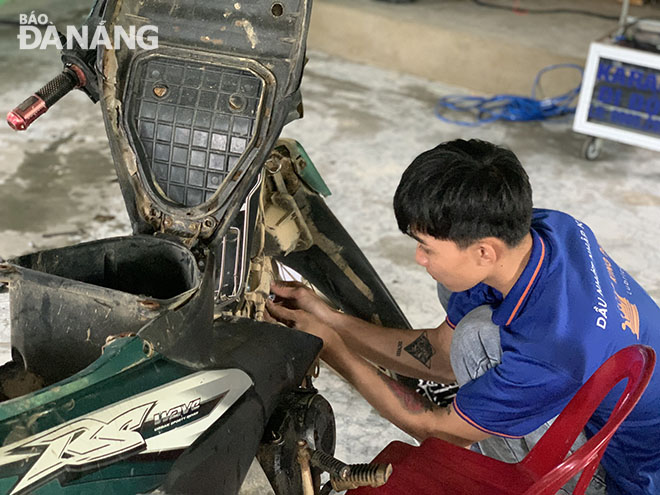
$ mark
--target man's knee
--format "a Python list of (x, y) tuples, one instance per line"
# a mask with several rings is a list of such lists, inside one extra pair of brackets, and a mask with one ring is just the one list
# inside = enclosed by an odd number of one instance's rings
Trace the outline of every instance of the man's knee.
[(489, 369), (500, 363), (502, 354), (499, 331), (499, 327), (492, 322), (492, 309), (488, 306), (480, 306), (468, 313), (457, 325), (453, 333), (450, 355), (451, 362), (458, 384), (462, 386), (466, 383), (479, 377)]

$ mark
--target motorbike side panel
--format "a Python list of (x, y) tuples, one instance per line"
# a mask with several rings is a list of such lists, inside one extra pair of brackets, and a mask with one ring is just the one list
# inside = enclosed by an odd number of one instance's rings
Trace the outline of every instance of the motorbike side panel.
[[(84, 418), (98, 416), (99, 412), (147, 390), (163, 386), (189, 375), (192, 371), (165, 360), (157, 355), (149, 357), (149, 351), (140, 339), (130, 338), (116, 341), (109, 345), (102, 356), (88, 368), (68, 379), (36, 392), (0, 404), (0, 440), (3, 446), (0, 450), (0, 487), (8, 488), (1, 493), (29, 493), (41, 490), (45, 493), (61, 493), (62, 482), (71, 486), (75, 485), (76, 472), (98, 472), (108, 461), (124, 463), (123, 457), (108, 457), (78, 465), (81, 444), (91, 449), (95, 446), (102, 448), (105, 444), (91, 435), (86, 442), (80, 442), (78, 435), (85, 435), (93, 432), (95, 428), (108, 429), (102, 421)], [(41, 477), (32, 470), (36, 462), (46, 471), (45, 466), (53, 470), (52, 474)], [(67, 438), (68, 434), (71, 442), (58, 451), (50, 450), (60, 438)], [(25, 489), (14, 492), (17, 482), (26, 483)], [(26, 476), (34, 476), (33, 483), (27, 481)], [(55, 475), (59, 480), (49, 481)], [(113, 493), (131, 493), (117, 491)], [(148, 475), (154, 475), (152, 470)]]
[[(244, 370), (253, 380), (257, 394), (261, 399), (265, 411), (268, 417), (273, 409), (279, 395), (300, 385), (322, 348), (322, 341), (315, 337), (283, 326), (241, 318), (217, 319), (211, 328), (189, 329), (189, 333), (183, 333), (169, 339), (165, 338), (157, 343), (156, 350), (173, 362), (183, 363), (187, 366), (196, 369), (213, 369), (238, 368)], [(140, 336), (153, 342), (151, 328), (149, 332), (143, 331)]]
[[(161, 493), (236, 493), (245, 477), (261, 439), (266, 422), (283, 394), (296, 388), (302, 381), (321, 347), (319, 339), (280, 326), (239, 320), (228, 323), (218, 322), (210, 332), (199, 332), (196, 340), (205, 342), (207, 361), (194, 370), (176, 363), (153, 351), (147, 343), (138, 338), (122, 339), (109, 345), (101, 358), (77, 375), (33, 394), (0, 404), (0, 439), (5, 446), (18, 445), (0, 455), (0, 488), (8, 487), (3, 493), (9, 493), (50, 444), (43, 440), (39, 446), (23, 446), (26, 440), (98, 412), (156, 387), (170, 390), (173, 383), (215, 369), (241, 369), (251, 387), (190, 445), (173, 444), (156, 449), (149, 447), (154, 435), (152, 429), (139, 429), (147, 444), (127, 457), (105, 460), (79, 466), (71, 465), (70, 452), (55, 479), (37, 488), (33, 493), (92, 493), (125, 494), (146, 492), (160, 486)], [(172, 398), (168, 392), (163, 392), (164, 399), (170, 398), (170, 406), (152, 406), (172, 412), (179, 401), (183, 407), (192, 407), (190, 397)], [(144, 420), (144, 426), (157, 421), (150, 411)], [(33, 454), (8, 463), (9, 457), (26, 453)]]
[(240, 318), (218, 319), (210, 329), (196, 329), (195, 334), (183, 335), (176, 339), (159, 341), (159, 350), (171, 360), (187, 363), (196, 367), (240, 368), (248, 374), (255, 385), (236, 405), (233, 413), (224, 417), (177, 460), (157, 493), (220, 493), (229, 495), (237, 492), (248, 470), (263, 434), (266, 422), (283, 396), (300, 385), (322, 347), (320, 339), (282, 326)]

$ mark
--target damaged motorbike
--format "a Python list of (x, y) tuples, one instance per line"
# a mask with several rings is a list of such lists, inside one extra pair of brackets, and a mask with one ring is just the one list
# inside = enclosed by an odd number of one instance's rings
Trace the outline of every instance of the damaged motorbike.
[(10, 494), (237, 494), (251, 466), (257, 462), (276, 495), (311, 495), (386, 482), (388, 465), (347, 465), (334, 458), (335, 428), (331, 406), (313, 387), (322, 341), (296, 330), (263, 321), (271, 282), (293, 272), (313, 286), (340, 310), (380, 324), (409, 328), (406, 318), (358, 247), (322, 200), (330, 192), (299, 142), (278, 138), (283, 125), (303, 115), (300, 88), (312, 0), (251, 1), (97, 0), (84, 24), (88, 30), (157, 26), (158, 47), (68, 45), (62, 50), (63, 72), (7, 115), (14, 129), (21, 131), (76, 87), (100, 104), (120, 186), (132, 224), (133, 234), (28, 254), (0, 264), (0, 280), (9, 287), (12, 361), (0, 367), (0, 492)]

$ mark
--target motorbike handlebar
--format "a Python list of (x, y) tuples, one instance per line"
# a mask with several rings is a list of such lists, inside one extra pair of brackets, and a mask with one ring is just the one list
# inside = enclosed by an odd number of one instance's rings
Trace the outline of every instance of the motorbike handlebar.
[(63, 97), (75, 88), (85, 85), (84, 74), (78, 67), (72, 65), (66, 67), (61, 73), (47, 83), (40, 89), (7, 114), (7, 122), (11, 128), (17, 131), (25, 130), (38, 118), (42, 115)]

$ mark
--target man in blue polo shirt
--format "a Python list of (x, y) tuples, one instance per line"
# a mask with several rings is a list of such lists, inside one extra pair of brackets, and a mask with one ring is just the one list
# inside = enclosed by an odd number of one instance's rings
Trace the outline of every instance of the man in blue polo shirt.
[[(384, 417), (420, 440), (434, 435), (464, 447), (476, 442), (484, 454), (514, 462), (523, 457), (587, 379), (609, 357), (622, 348), (639, 342), (660, 351), (660, 309), (642, 288), (603, 249), (588, 226), (566, 214), (550, 210), (532, 210), (532, 191), (526, 174), (513, 152), (486, 142), (457, 140), (440, 145), (418, 156), (403, 174), (393, 202), (399, 228), (418, 241), (416, 259), (438, 283), (439, 296), (447, 311), (447, 319), (435, 329), (409, 330), (383, 328), (332, 310), (310, 291), (298, 286), (275, 285), (272, 291), (285, 301), (268, 305), (270, 315), (324, 339), (322, 358), (353, 384)], [(642, 399), (614, 436), (588, 492), (615, 494), (660, 494), (660, 372), (653, 377)], [(461, 386), (452, 405), (440, 409), (376, 370), (368, 360), (405, 375), (443, 382), (457, 380)], [(584, 430), (588, 438), (604, 424), (622, 389), (618, 388), (603, 401)]]

